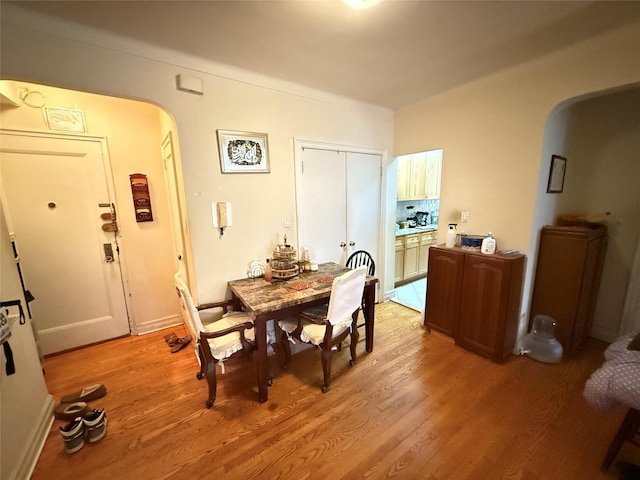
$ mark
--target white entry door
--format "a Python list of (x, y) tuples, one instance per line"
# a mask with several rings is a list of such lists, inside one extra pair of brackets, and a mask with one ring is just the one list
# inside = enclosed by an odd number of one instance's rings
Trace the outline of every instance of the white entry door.
[(319, 263), (328, 262), (344, 263), (350, 254), (358, 250), (364, 250), (370, 253), (378, 265), (378, 235), (380, 220), (380, 194), (381, 156), (377, 154), (359, 153), (309, 148), (303, 148), (297, 176), (298, 191), (299, 237), (300, 244), (309, 248), (311, 259)]
[(14, 235), (27, 288), (36, 299), (29, 304), (44, 355), (128, 334), (130, 330), (124, 292), (117, 235), (102, 228), (107, 221), (100, 216), (110, 213), (114, 200), (112, 192), (108, 158), (101, 142), (96, 139), (67, 138), (5, 132), (0, 136), (0, 190), (10, 232)]

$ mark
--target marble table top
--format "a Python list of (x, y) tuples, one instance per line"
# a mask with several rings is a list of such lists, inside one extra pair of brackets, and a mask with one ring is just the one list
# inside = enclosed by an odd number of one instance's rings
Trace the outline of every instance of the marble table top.
[[(318, 272), (305, 272), (287, 280), (273, 280), (269, 282), (265, 281), (263, 277), (251, 278), (229, 281), (228, 284), (232, 292), (243, 304), (248, 312), (255, 316), (274, 312), (319, 300), (330, 296), (333, 278), (349, 270), (347, 267), (334, 263), (319, 264)], [(305, 289), (299, 290), (292, 288), (298, 282), (307, 282), (310, 286)], [(368, 276), (365, 285), (371, 285), (377, 282), (376, 277)]]

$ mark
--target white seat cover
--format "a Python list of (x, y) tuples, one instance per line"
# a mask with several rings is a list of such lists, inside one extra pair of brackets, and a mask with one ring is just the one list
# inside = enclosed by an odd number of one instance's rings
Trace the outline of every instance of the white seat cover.
[[(360, 307), (366, 276), (367, 266), (362, 266), (334, 278), (330, 299), (328, 307), (324, 307), (326, 312), (325, 317), (333, 324), (333, 336), (335, 337), (351, 326), (352, 314)], [(300, 339), (304, 342), (320, 346), (325, 336), (326, 326), (312, 323), (304, 320)], [(297, 328), (297, 319), (283, 319), (278, 322), (280, 328), (289, 335)], [(309, 311), (315, 316), (321, 316), (320, 311), (323, 307), (319, 307)]]

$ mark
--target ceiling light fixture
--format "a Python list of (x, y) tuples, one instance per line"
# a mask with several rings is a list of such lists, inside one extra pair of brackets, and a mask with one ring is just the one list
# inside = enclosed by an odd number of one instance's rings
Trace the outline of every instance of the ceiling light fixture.
[(356, 9), (364, 9), (373, 6), (381, 1), (382, 0), (341, 0), (350, 7)]

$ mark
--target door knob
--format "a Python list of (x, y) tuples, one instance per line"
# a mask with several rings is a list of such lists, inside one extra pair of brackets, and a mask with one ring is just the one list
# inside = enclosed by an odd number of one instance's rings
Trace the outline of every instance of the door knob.
[(346, 247), (346, 243), (345, 242), (341, 242), (340, 245), (341, 249), (342, 248)]
[(349, 244), (352, 248), (354, 246), (357, 244), (353, 241), (350, 241)]

